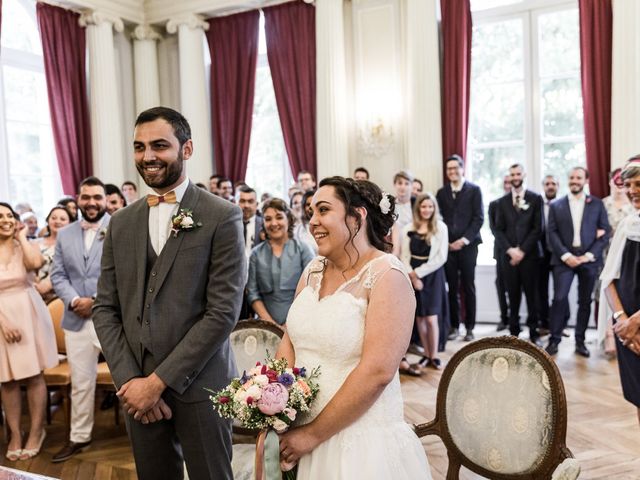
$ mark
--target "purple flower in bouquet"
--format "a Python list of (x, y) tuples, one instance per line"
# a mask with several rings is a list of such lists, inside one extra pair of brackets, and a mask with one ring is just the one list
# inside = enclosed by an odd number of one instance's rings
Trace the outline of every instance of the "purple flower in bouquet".
[(257, 405), (259, 410), (266, 415), (274, 415), (282, 412), (287, 405), (289, 394), (286, 387), (279, 383), (271, 383), (263, 387), (261, 398), (258, 400)]
[(246, 370), (244, 370), (243, 373), (242, 377), (240, 379), (240, 383), (244, 385), (251, 377), (248, 375), (247, 374)]
[(277, 381), (286, 387), (290, 387), (294, 382), (294, 378), (291, 374), (287, 373), (282, 373), (284, 374), (277, 376)]

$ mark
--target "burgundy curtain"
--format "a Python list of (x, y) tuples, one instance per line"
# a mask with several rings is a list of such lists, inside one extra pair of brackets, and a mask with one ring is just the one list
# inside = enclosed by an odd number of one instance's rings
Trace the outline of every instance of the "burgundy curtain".
[(315, 44), (315, 7), (299, 0), (264, 9), (267, 53), (284, 140), (292, 172), (295, 179), (302, 169), (317, 174), (315, 129), (316, 125), (316, 67)]
[(587, 166), (590, 173), (589, 185), (591, 194), (601, 198), (609, 194), (608, 175), (611, 164), (611, 102), (612, 78), (612, 0), (581, 0), (579, 3), (580, 31), (581, 71), (584, 119), (584, 128)]
[(247, 168), (251, 129), (257, 60), (259, 24), (259, 10), (209, 19), (209, 29), (207, 33), (207, 39), (211, 55), (211, 104), (215, 160), (217, 173), (228, 177), (235, 182), (244, 180)]
[(75, 194), (81, 180), (92, 174), (92, 160), (90, 124), (87, 101), (85, 65), (85, 30), (78, 24), (79, 14), (57, 7), (37, 2), (37, 17), (43, 48), (43, 53), (49, 103), (55, 147), (64, 193), (70, 195)]
[(442, 121), (443, 151), (444, 159), (453, 154), (458, 154), (465, 158), (466, 153), (470, 98), (471, 55), (472, 37), (472, 20), (469, 0), (441, 0), (441, 23), (443, 52), (442, 85)]

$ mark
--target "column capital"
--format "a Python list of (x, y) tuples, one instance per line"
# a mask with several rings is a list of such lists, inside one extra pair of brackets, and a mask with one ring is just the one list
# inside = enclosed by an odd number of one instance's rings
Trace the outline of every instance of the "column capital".
[(157, 29), (152, 26), (148, 24), (138, 24), (131, 34), (131, 38), (135, 40), (158, 40), (162, 39), (162, 35), (158, 31)]
[(209, 29), (209, 24), (205, 20), (203, 16), (195, 14), (186, 14), (188, 15), (179, 16), (168, 21), (166, 25), (167, 32), (170, 34), (174, 34), (177, 33), (178, 29), (181, 25), (185, 25), (194, 30), (199, 28), (205, 31)]
[(93, 26), (98, 26), (104, 23), (109, 23), (119, 33), (124, 32), (124, 24), (121, 18), (105, 12), (97, 10), (88, 10), (81, 13), (79, 20), (80, 26), (85, 27), (92, 25)]

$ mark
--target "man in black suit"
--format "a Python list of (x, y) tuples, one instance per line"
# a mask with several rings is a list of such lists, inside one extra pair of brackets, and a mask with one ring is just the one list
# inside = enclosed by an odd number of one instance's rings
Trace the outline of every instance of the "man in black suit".
[(548, 236), (553, 252), (552, 260), (554, 283), (554, 293), (550, 313), (551, 338), (546, 349), (551, 356), (557, 353), (562, 334), (566, 312), (566, 301), (574, 276), (578, 275), (578, 309), (575, 333), (576, 353), (588, 358), (591, 354), (584, 344), (586, 330), (590, 316), (592, 295), (597, 274), (602, 263), (602, 252), (608, 241), (611, 229), (603, 202), (599, 198), (584, 194), (584, 187), (588, 179), (588, 171), (582, 167), (577, 167), (571, 170), (569, 177), (570, 194), (552, 203), (549, 210)]
[(245, 244), (245, 252), (248, 259), (252, 249), (262, 241), (260, 234), (263, 224), (263, 219), (257, 212), (258, 207), (256, 191), (247, 185), (238, 187), (237, 198), (237, 204), (242, 209), (243, 217), (243, 229)]
[(525, 170), (521, 164), (513, 164), (509, 169), (512, 191), (499, 199), (496, 208), (496, 223), (494, 233), (499, 253), (499, 266), (507, 287), (510, 308), (509, 327), (511, 335), (518, 336), (520, 332), (519, 311), (523, 289), (526, 297), (528, 313), (527, 321), (531, 342), (538, 343), (537, 322), (537, 270), (542, 251), (540, 239), (542, 232), (542, 199), (540, 195), (524, 188)]
[[(548, 240), (548, 220), (550, 204), (556, 199), (559, 185), (558, 179), (553, 175), (547, 175), (542, 179), (543, 194), (543, 234), (541, 239), (543, 254), (539, 264), (538, 311), (539, 319), (539, 334), (549, 334), (549, 278), (552, 272), (551, 261), (552, 253), (550, 244)], [(568, 300), (566, 304), (568, 311)]]
[(460, 315), (459, 290), (461, 286), (464, 293), (466, 334), (463, 340), (468, 341), (473, 340), (473, 329), (475, 325), (476, 309), (475, 272), (478, 250), (478, 246), (481, 242), (480, 230), (484, 219), (481, 190), (478, 186), (464, 179), (464, 160), (458, 155), (448, 156), (445, 166), (446, 174), (449, 181), (445, 186), (438, 190), (436, 197), (440, 208), (443, 219), (448, 228), (449, 240), (449, 254), (445, 267), (445, 271), (449, 289), (449, 296), (451, 327), (449, 339), (453, 340), (459, 335)]
[[(497, 331), (501, 331), (508, 328), (509, 318), (509, 308), (506, 285), (502, 273), (499, 260), (504, 253), (499, 251), (498, 242), (494, 242), (494, 248), (493, 257), (496, 261), (496, 278), (495, 283), (500, 311), (500, 321), (497, 327)], [(500, 199), (496, 199), (489, 203), (488, 210), (489, 224), (491, 230), (495, 238), (495, 232), (497, 209), (497, 205)], [(505, 175), (503, 179), (503, 193), (508, 194), (511, 190), (510, 175)]]

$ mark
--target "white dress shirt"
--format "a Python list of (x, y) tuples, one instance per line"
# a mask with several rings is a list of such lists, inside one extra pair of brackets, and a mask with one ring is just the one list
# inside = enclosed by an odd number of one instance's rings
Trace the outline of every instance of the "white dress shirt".
[(245, 252), (247, 259), (250, 257), (255, 236), (255, 223), (256, 215), (254, 214), (248, 221), (245, 228), (247, 233), (245, 240)]
[(174, 189), (176, 196), (176, 203), (172, 204), (163, 202), (155, 206), (149, 208), (149, 233), (152, 246), (155, 252), (159, 255), (167, 241), (170, 234), (172, 217), (176, 215), (178, 211), (180, 203), (189, 184), (189, 180), (187, 177), (183, 182)]
[(573, 230), (574, 234), (573, 236), (572, 247), (581, 247), (581, 235), (580, 237), (582, 219), (585, 205), (585, 195), (576, 196), (571, 194), (569, 197), (569, 203), (573, 226)]

